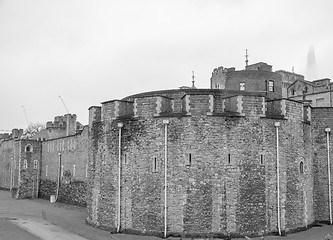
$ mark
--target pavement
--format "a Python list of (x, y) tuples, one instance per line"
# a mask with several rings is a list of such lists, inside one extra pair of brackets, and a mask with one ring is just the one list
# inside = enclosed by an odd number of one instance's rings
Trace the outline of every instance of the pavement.
[(140, 236), (127, 234), (110, 234), (110, 232), (99, 229), (86, 225), (85, 220), (87, 216), (86, 208), (59, 203), (50, 203), (49, 201), (41, 199), (15, 199), (11, 197), (11, 192), (0, 190), (0, 240), (52, 240), (103, 240), (107, 239), (124, 240), (156, 240), (161, 238)]
[[(107, 239), (124, 240), (160, 240), (160, 238), (154, 237), (125, 234), (111, 234), (107, 231), (102, 230), (86, 225), (85, 221), (87, 213), (85, 208), (59, 203), (50, 203), (49, 201), (40, 199), (22, 199), (18, 200), (11, 197), (11, 192), (0, 190), (0, 240), (74, 240), (103, 240)], [(278, 236), (267, 236), (264, 238), (250, 238), (253, 240), (316, 240), (333, 239), (333, 225), (323, 225), (320, 227), (314, 227), (306, 231), (287, 235), (282, 237)], [(171, 240), (175, 240), (180, 238), (168, 238)], [(236, 240), (245, 239), (243, 238), (237, 238)]]

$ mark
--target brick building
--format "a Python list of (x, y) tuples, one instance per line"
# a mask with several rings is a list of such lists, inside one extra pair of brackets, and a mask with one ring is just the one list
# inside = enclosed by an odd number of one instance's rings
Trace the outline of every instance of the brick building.
[[(50, 200), (50, 195), (54, 195), (58, 192), (60, 201), (84, 205), (86, 204), (86, 189), (88, 149), (88, 126), (84, 127), (76, 121), (76, 114), (67, 114), (63, 116), (56, 116), (53, 122), (47, 122), (46, 129), (44, 129), (31, 138), (23, 135), (23, 130), (13, 129), (12, 133), (4, 135), (0, 143), (0, 164), (2, 172), (0, 179), (0, 187), (2, 188), (14, 190), (14, 196), (18, 198), (29, 198), (42, 197)], [(58, 175), (60, 180), (58, 185)]]

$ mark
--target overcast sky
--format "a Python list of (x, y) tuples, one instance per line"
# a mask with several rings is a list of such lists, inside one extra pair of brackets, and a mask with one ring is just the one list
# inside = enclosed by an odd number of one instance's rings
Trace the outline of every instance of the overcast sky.
[(164, 89), (172, 89), (191, 84), (192, 69), (195, 72), (197, 88), (209, 88), (209, 80), (213, 69), (220, 66), (231, 67), (241, 70), (245, 65), (245, 48), (249, 51), (249, 64), (262, 61), (272, 65), (274, 71), (282, 69), (292, 72), (293, 65), (296, 73), (306, 75), (306, 59), (310, 45), (314, 47), (318, 70), (320, 78), (333, 78), (332, 58), (333, 54), (333, 0), (143, 0), (100, 0), (0, 0), (0, 129), (27, 128), (27, 123), (21, 105), (25, 107), (29, 122), (45, 123), (56, 116), (65, 114), (66, 110), (58, 96), (61, 95), (70, 112), (78, 114), (78, 120), (85, 125), (88, 121), (88, 108), (107, 100), (118, 99), (141, 92)]

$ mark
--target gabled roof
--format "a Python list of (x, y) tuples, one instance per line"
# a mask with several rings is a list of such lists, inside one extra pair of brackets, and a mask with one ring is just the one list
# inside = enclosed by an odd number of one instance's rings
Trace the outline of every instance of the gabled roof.
[(295, 82), (302, 82), (308, 85), (310, 85), (314, 87), (316, 87), (316, 83), (315, 85), (313, 82), (305, 80), (298, 79), (296, 80), (288, 86), (288, 90), (290, 88), (295, 84), (297, 83)]

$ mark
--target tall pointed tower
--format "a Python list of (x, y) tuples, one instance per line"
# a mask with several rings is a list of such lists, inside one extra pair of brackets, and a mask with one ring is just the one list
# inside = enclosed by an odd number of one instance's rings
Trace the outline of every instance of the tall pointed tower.
[(314, 50), (313, 46), (310, 46), (309, 51), (307, 57), (306, 74), (306, 78), (309, 80), (314, 80), (318, 79), (318, 72), (317, 67)]

